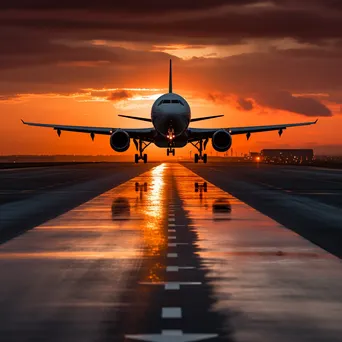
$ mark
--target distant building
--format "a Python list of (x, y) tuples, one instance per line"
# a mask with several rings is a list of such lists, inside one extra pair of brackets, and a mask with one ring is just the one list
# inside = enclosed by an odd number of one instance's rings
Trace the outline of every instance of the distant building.
[(314, 157), (314, 153), (312, 149), (263, 149), (260, 154), (262, 161), (266, 163), (289, 164), (308, 164), (312, 163)]
[(259, 162), (261, 158), (260, 157), (260, 153), (258, 152), (250, 152), (249, 155), (249, 160), (257, 162)]

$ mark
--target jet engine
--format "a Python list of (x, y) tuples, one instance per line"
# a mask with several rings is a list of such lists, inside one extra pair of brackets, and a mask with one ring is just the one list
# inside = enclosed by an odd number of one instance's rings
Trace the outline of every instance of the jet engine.
[(129, 148), (130, 144), (130, 138), (128, 133), (122, 130), (117, 130), (111, 135), (110, 140), (110, 145), (113, 150), (117, 152), (123, 152), (127, 150)]
[(232, 138), (230, 134), (227, 131), (223, 130), (219, 130), (215, 132), (212, 137), (212, 145), (215, 150), (219, 152), (223, 152), (228, 151), (232, 144)]

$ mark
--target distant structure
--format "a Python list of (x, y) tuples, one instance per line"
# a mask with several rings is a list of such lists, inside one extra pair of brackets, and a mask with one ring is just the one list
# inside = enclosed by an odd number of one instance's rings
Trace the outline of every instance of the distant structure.
[(250, 152), (249, 155), (248, 160), (254, 161), (255, 162), (259, 162), (261, 158), (260, 157), (260, 153), (258, 152)]
[(314, 151), (311, 149), (263, 149), (260, 154), (261, 159), (264, 163), (287, 164), (309, 164), (313, 162), (314, 156)]

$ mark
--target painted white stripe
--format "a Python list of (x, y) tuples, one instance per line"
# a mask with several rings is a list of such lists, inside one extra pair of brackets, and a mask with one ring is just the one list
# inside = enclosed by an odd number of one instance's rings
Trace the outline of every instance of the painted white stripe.
[(176, 253), (168, 253), (167, 256), (169, 258), (177, 258), (178, 256), (178, 254)]
[(182, 318), (182, 311), (180, 307), (165, 307), (167, 308), (162, 308), (162, 318), (170, 319), (173, 318)]
[(179, 245), (188, 245), (188, 243), (168, 243), (168, 247), (177, 247)]
[(175, 227), (176, 225), (172, 223), (169, 223), (168, 226), (171, 227)]
[(179, 271), (179, 267), (177, 266), (167, 266), (166, 271), (169, 272), (177, 272)]
[(129, 335), (125, 335), (125, 338), (141, 341), (156, 342), (191, 342), (207, 340), (213, 338), (218, 337), (218, 334), (207, 334), (185, 333), (181, 332), (183, 331), (173, 330), (162, 330), (161, 334), (143, 334)]
[(168, 232), (176, 232), (176, 230), (174, 229), (168, 229)]
[(175, 240), (176, 238), (176, 236), (168, 236), (168, 239), (171, 240)]
[(178, 330), (168, 329), (166, 330), (162, 330), (161, 333), (162, 335), (177, 336), (182, 336), (183, 334), (182, 330)]
[(139, 282), (140, 285), (159, 286), (165, 286), (165, 288), (174, 289), (178, 289), (178, 287), (183, 286), (195, 286), (203, 284), (200, 282)]
[(175, 222), (175, 218), (169, 218), (168, 221), (171, 222)]
[(166, 283), (164, 288), (166, 289), (164, 290), (180, 290), (180, 284), (178, 283)]
[(178, 272), (180, 270), (184, 270), (193, 269), (196, 267), (184, 266), (167, 266), (166, 269), (167, 272)]

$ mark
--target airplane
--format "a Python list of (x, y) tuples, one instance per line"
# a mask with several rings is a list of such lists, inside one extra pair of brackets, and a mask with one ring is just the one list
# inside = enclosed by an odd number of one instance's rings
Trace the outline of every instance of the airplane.
[(226, 152), (232, 147), (232, 136), (239, 134), (246, 134), (247, 141), (253, 133), (269, 131), (277, 131), (280, 137), (284, 130), (291, 127), (304, 126), (316, 124), (318, 120), (310, 122), (283, 124), (264, 126), (231, 127), (223, 128), (193, 128), (189, 127), (190, 123), (221, 117), (224, 115), (217, 115), (195, 118), (191, 118), (191, 111), (188, 102), (181, 96), (173, 92), (172, 83), (172, 61), (170, 58), (169, 69), (169, 92), (161, 96), (153, 103), (151, 111), (151, 118), (139, 117), (127, 115), (118, 115), (121, 117), (152, 123), (153, 127), (149, 128), (128, 128), (130, 129), (107, 127), (73, 126), (63, 125), (28, 122), (22, 121), (24, 125), (54, 128), (60, 137), (62, 131), (67, 131), (83, 133), (88, 133), (93, 141), (96, 134), (109, 135), (111, 148), (117, 152), (125, 152), (129, 147), (132, 139), (138, 153), (135, 154), (135, 164), (142, 160), (147, 164), (147, 154), (144, 154), (145, 149), (153, 143), (158, 147), (162, 148), (166, 148), (167, 156), (171, 155), (175, 156), (175, 148), (180, 148), (185, 146), (189, 143), (193, 145), (198, 151), (194, 156), (194, 162), (197, 163), (201, 160), (207, 164), (207, 154), (202, 152), (206, 149), (209, 139), (211, 139), (212, 145), (215, 150), (219, 152)]

